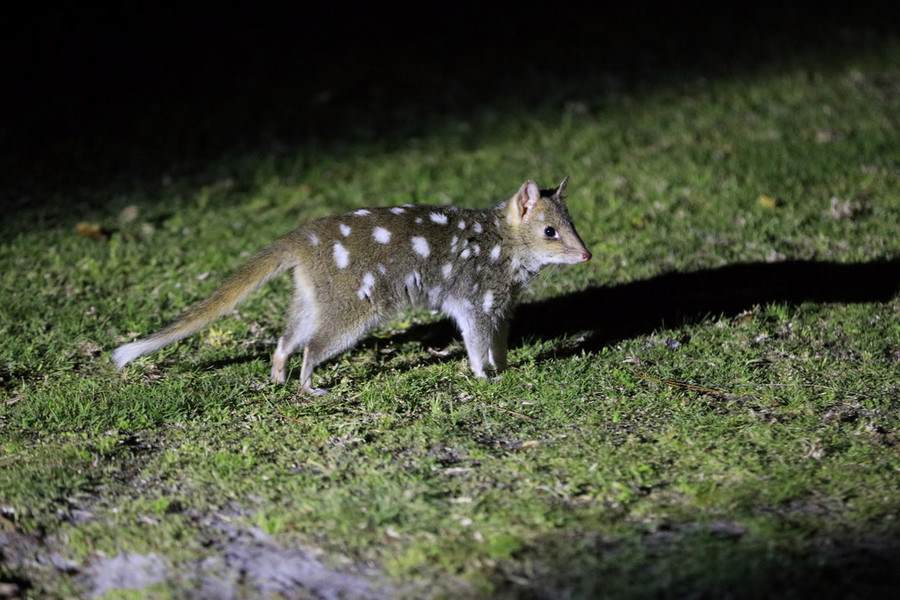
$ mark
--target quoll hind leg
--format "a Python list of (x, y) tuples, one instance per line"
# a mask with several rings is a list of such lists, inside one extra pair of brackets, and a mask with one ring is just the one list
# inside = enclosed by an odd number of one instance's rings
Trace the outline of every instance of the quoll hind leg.
[(331, 332), (319, 331), (309, 341), (304, 350), (304, 357), (300, 375), (301, 391), (313, 395), (321, 395), (328, 393), (326, 389), (312, 387), (312, 376), (314, 368), (323, 362), (353, 346), (368, 330), (373, 325), (374, 320), (361, 323), (347, 324), (339, 328), (334, 319)]
[(326, 389), (312, 387), (312, 376), (314, 368), (325, 361), (351, 348), (370, 330), (382, 321), (370, 303), (363, 303), (363, 310), (338, 312), (336, 308), (329, 313), (321, 315), (321, 323), (328, 323), (328, 327), (320, 326), (312, 336), (305, 343), (303, 363), (300, 376), (301, 392), (318, 396), (327, 393)]
[(278, 344), (272, 356), (272, 363), (270, 376), (272, 381), (277, 384), (281, 384), (285, 383), (286, 377), (286, 365), (293, 350), (293, 348), (288, 349), (285, 342), (285, 335), (278, 339)]
[(286, 365), (291, 356), (301, 344), (305, 344), (311, 328), (309, 324), (298, 319), (292, 321), (282, 337), (279, 338), (277, 346), (272, 356), (271, 378), (274, 383), (283, 384), (286, 380)]
[(295, 295), (287, 314), (287, 326), (283, 335), (279, 338), (277, 346), (272, 356), (271, 380), (282, 385), (286, 379), (286, 366), (291, 356), (297, 348), (306, 345), (308, 341), (317, 328), (316, 308), (315, 301), (310, 292), (310, 288), (302, 279), (303, 275), (297, 266), (295, 270)]
[(310, 348), (310, 346), (306, 346), (304, 350), (304, 354), (300, 377), (301, 391), (302, 393), (314, 396), (321, 396), (327, 394), (328, 390), (324, 388), (316, 388), (311, 386), (312, 378), (312, 374), (315, 367), (323, 360), (319, 358), (318, 353)]

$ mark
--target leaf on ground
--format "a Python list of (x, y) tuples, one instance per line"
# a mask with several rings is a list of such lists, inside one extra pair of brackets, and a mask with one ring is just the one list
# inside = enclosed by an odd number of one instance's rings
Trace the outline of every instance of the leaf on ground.
[(219, 348), (225, 346), (232, 340), (233, 334), (231, 331), (212, 327), (214, 328), (210, 328), (206, 336), (206, 343), (213, 348)]
[(765, 194), (763, 194), (758, 197), (758, 205), (763, 208), (768, 209), (774, 209), (781, 204), (780, 200), (775, 197)]
[(101, 241), (105, 241), (108, 237), (108, 233), (97, 223), (91, 222), (78, 222), (75, 227), (75, 231), (77, 235)]
[(78, 351), (82, 356), (87, 357), (94, 357), (98, 355), (102, 352), (102, 347), (96, 343), (92, 341), (82, 341), (78, 346)]

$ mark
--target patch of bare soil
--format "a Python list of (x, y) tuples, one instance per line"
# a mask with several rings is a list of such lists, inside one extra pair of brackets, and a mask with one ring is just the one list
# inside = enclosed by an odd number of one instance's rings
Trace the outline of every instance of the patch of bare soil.
[(357, 564), (350, 564), (336, 568), (325, 563), (318, 552), (305, 548), (283, 546), (260, 529), (239, 527), (218, 516), (210, 516), (203, 519), (204, 530), (210, 535), (210, 552), (206, 558), (181, 568), (180, 578), (184, 578), (189, 595), (199, 598), (239, 598), (253, 592), (266, 597), (336, 599), (377, 599), (393, 597), (394, 593), (377, 569)]

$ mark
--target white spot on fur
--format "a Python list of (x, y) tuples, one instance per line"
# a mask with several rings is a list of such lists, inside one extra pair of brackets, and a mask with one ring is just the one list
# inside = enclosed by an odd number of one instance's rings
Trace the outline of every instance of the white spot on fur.
[(482, 226), (479, 222), (475, 222), (473, 226), (473, 230), (477, 233), (481, 233), (483, 231)]
[(339, 269), (343, 269), (347, 267), (349, 263), (349, 251), (340, 243), (335, 241), (333, 248), (333, 254), (336, 265)]
[(340, 222), (339, 227), (340, 231), (343, 237), (347, 237), (351, 234), (352, 230), (353, 229), (345, 224), (341, 223)]
[(499, 229), (500, 227), (500, 222), (499, 218), (495, 217), (494, 220), (494, 224), (495, 228)]
[(391, 232), (383, 227), (378, 226), (373, 229), (373, 237), (378, 243), (385, 244), (389, 243), (391, 236)]
[(442, 294), (442, 289), (439, 285), (428, 290), (428, 299), (431, 306), (437, 305), (441, 292)]
[(371, 299), (371, 296), (375, 281), (373, 273), (367, 272), (363, 275), (360, 288), (357, 290), (357, 294), (360, 299)]
[(414, 251), (418, 254), (424, 258), (428, 257), (430, 253), (430, 249), (429, 245), (427, 241), (424, 237), (419, 236), (415, 236), (411, 238), (411, 244)]
[(394, 207), (390, 209), (390, 212), (396, 215), (404, 214), (405, 210), (405, 209), (401, 207)]
[(480, 245), (478, 244), (474, 244), (472, 248), (473, 255), (478, 256), (480, 253)]
[(379, 263), (377, 266), (378, 271), (382, 274), (386, 274), (386, 268), (383, 264)]
[(309, 241), (312, 246), (316, 246), (319, 245), (320, 241), (318, 236), (314, 233), (310, 231), (307, 235)]
[(451, 252), (455, 251), (457, 243), (458, 243), (458, 237), (454, 235), (451, 239), (451, 247), (450, 245)]
[(416, 224), (421, 224), (423, 221), (421, 217), (416, 217), (414, 220)]
[(458, 228), (462, 230), (465, 229), (466, 225), (465, 221), (461, 220), (460, 220), (457, 226), (458, 226)]
[(489, 313), (493, 305), (494, 296), (492, 291), (487, 291), (484, 295), (483, 300), (483, 305), (482, 305), (484, 313)]
[(353, 214), (357, 216), (367, 216), (371, 214), (370, 210), (364, 209), (359, 209), (353, 212)]
[(452, 271), (452, 264), (450, 263), (445, 263), (442, 267), (442, 274), (444, 279), (448, 279)]
[(491, 260), (495, 262), (499, 259), (501, 251), (501, 246), (498, 244), (492, 248), (490, 252), (490, 256)]
[[(468, 321), (467, 317), (473, 306), (472, 302), (466, 299), (461, 300), (453, 296), (449, 296), (442, 302), (442, 308), (445, 313), (458, 320)], [(467, 331), (462, 331), (463, 335), (465, 335)]]
[(441, 213), (431, 212), (429, 215), (430, 220), (437, 224), (446, 225), (448, 221), (447, 216)]
[(468, 259), (471, 254), (471, 253), (470, 249), (466, 248), (461, 252), (460, 257), (464, 259)]

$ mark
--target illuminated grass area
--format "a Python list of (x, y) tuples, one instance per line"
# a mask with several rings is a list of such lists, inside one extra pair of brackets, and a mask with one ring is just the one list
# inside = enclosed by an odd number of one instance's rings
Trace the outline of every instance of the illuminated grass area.
[[(149, 557), (156, 570), (139, 594), (165, 597), (203, 586), (200, 564), (216, 579), (228, 531), (254, 534), (274, 549), (315, 549), (328, 572), (358, 577), (371, 595), (572, 597), (734, 592), (801, 596), (811, 590), (877, 592), (897, 583), (900, 393), (900, 236), (900, 52), (896, 48), (822, 69), (797, 65), (724, 79), (663, 85), (442, 121), (425, 135), (333, 146), (313, 144), (220, 160), (199, 173), (121, 192), (85, 219), (103, 229), (96, 237), (75, 234), (76, 216), (23, 213), (4, 221), (0, 259), (0, 535), (6, 536), (0, 578), (28, 581), (34, 595), (65, 596), (98, 586), (89, 565), (125, 553)], [(297, 396), (298, 358), (286, 387), (268, 383), (269, 355), (282, 326), (290, 282), (278, 279), (205, 332), (115, 372), (108, 357), (115, 345), (158, 328), (211, 290), (250, 253), (303, 220), (354, 207), (412, 202), (485, 206), (511, 195), (527, 177), (548, 185), (570, 175), (570, 211), (594, 258), (588, 265), (545, 272), (533, 286), (514, 326), (511, 368), (494, 384), (471, 379), (458, 336), (432, 314), (409, 314), (317, 372), (332, 394), (318, 399)], [(69, 568), (27, 560), (23, 548), (58, 556)], [(234, 585), (254, 589), (252, 576)]]

